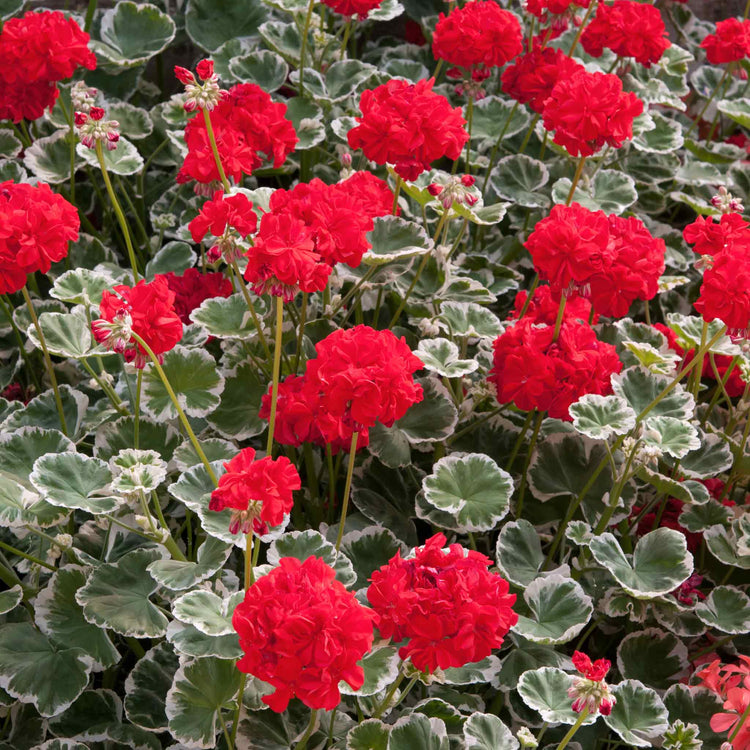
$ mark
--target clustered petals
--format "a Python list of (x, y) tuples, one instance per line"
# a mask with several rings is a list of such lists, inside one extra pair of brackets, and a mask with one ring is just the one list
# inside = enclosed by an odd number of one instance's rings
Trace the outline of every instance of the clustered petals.
[(348, 18), (355, 16), (360, 20), (366, 19), (371, 11), (379, 7), (382, 0), (323, 0), (324, 4), (337, 13)]
[(255, 232), (257, 227), (257, 217), (254, 211), (252, 202), (242, 192), (226, 196), (222, 191), (217, 191), (212, 198), (203, 204), (199, 213), (188, 225), (193, 241), (198, 244), (209, 234), (217, 239), (208, 252), (208, 262), (216, 262), (223, 256), (229, 264), (238, 256), (238, 241)]
[(730, 18), (717, 23), (715, 33), (707, 35), (699, 45), (705, 50), (708, 62), (715, 65), (739, 61), (750, 56), (750, 19), (739, 20), (735, 18)]
[(750, 746), (750, 724), (746, 719), (745, 715), (750, 705), (750, 657), (738, 653), (738, 663), (723, 663), (718, 659), (713, 660), (708, 666), (696, 673), (703, 686), (714, 692), (723, 702), (723, 711), (715, 713), (710, 720), (710, 727), (714, 732), (725, 734), (732, 742), (727, 744), (734, 750), (748, 750)]
[(231, 282), (222, 273), (216, 272), (202, 273), (198, 268), (189, 268), (180, 275), (170, 272), (161, 275), (165, 278), (170, 290), (175, 294), (174, 307), (175, 311), (184, 325), (191, 325), (190, 313), (201, 305), (204, 300), (218, 297), (225, 298), (231, 295), (233, 290)]
[(616, 702), (615, 698), (604, 679), (611, 666), (610, 660), (604, 659), (598, 659), (593, 662), (587, 654), (577, 651), (572, 656), (573, 664), (582, 676), (574, 678), (574, 682), (568, 690), (568, 696), (573, 699), (572, 709), (578, 713), (586, 711), (591, 715), (598, 713), (609, 715)]

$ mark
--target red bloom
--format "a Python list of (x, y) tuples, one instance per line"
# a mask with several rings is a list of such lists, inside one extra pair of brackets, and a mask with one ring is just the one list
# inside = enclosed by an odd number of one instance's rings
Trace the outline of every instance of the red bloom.
[[(263, 163), (261, 156), (272, 163), (274, 167), (279, 167), (293, 150), (298, 140), (293, 125), (285, 118), (286, 104), (273, 102), (268, 94), (255, 84), (245, 83), (233, 86), (211, 112), (211, 120), (222, 164), (227, 175), (239, 182), (243, 175), (249, 175)], [(199, 113), (190, 120), (185, 130), (185, 140), (189, 151), (177, 176), (177, 183), (183, 183), (193, 179), (201, 183), (210, 183), (220, 179), (208, 138), (203, 113)]]
[[(559, 311), (560, 295), (555, 296), (550, 286), (542, 286), (535, 290), (523, 318), (528, 318), (535, 323), (554, 326)], [(588, 322), (591, 314), (591, 304), (586, 298), (576, 295), (568, 298), (563, 314), (563, 320), (572, 319)], [(509, 316), (510, 319), (518, 320), (529, 293), (524, 289), (517, 293), (514, 303), (514, 309)], [(596, 323), (599, 315), (595, 313), (592, 320), (592, 325)]]
[(736, 18), (730, 18), (717, 23), (715, 33), (706, 36), (700, 46), (705, 50), (708, 62), (714, 65), (742, 60), (750, 55), (750, 18), (741, 21)]
[(715, 257), (728, 248), (750, 252), (750, 226), (739, 213), (728, 213), (722, 214), (717, 223), (713, 216), (704, 217), (699, 215), (695, 221), (686, 227), (683, 232), (683, 237), (688, 244), (695, 245), (694, 250), (697, 254)]
[(502, 76), (502, 87), (504, 92), (522, 104), (528, 103), (533, 111), (542, 114), (544, 110), (544, 105), (556, 83), (563, 78), (569, 77), (582, 66), (559, 49), (544, 47), (536, 44), (531, 51), (518, 57), (515, 62), (504, 70)]
[(443, 59), (452, 65), (469, 69), (475, 66), (491, 67), (504, 65), (522, 51), (522, 34), (520, 25), (515, 15), (503, 9), (493, 0), (471, 0), (462, 7), (456, 7), (446, 16), (442, 12), (434, 29), (433, 42), (433, 53), (436, 58)]
[(324, 4), (331, 8), (335, 12), (347, 17), (357, 16), (360, 21), (368, 17), (369, 12), (380, 6), (381, 0), (323, 0)]
[(311, 557), (303, 562), (286, 556), (279, 561), (279, 566), (260, 578), (246, 591), (244, 600), (236, 607), (232, 620), (245, 655), (236, 663), (239, 669), (269, 683), (277, 689), (273, 694), (262, 699), (274, 711), (283, 713), (292, 697), (296, 697), (312, 709), (333, 710), (341, 700), (338, 684), (343, 680), (354, 689), (359, 689), (364, 683), (364, 671), (357, 663), (369, 650), (373, 642), (372, 612), (359, 604), (353, 593), (346, 590), (335, 578), (335, 572), (322, 559)]
[[(639, 522), (636, 531), (638, 537), (645, 535), (658, 527), (672, 529), (679, 532), (685, 536), (688, 549), (692, 552), (698, 551), (703, 537), (702, 533), (694, 533), (689, 531), (679, 523), (679, 518), (684, 506), (683, 502), (675, 498), (667, 498), (666, 505), (657, 525), (656, 518), (656, 510), (644, 515)], [(643, 506), (635, 505), (631, 512), (631, 517), (635, 517), (643, 510)]]
[(39, 183), (35, 186), (25, 183), (17, 184), (11, 181), (0, 182), (0, 294), (18, 292), (26, 283), (27, 275), (39, 271), (47, 274), (53, 262), (61, 261), (68, 253), (68, 242), (77, 240), (80, 224), (77, 210), (61, 196), (53, 192), (47, 184)]
[(599, 712), (603, 715), (609, 715), (616, 701), (604, 679), (611, 666), (610, 662), (605, 659), (598, 659), (592, 663), (590, 657), (583, 653), (576, 651), (572, 657), (573, 664), (582, 676), (575, 678), (573, 684), (568, 690), (568, 696), (574, 699), (571, 709), (579, 713), (585, 710), (592, 714)]
[(537, 325), (527, 316), (498, 337), (494, 343), (494, 366), (488, 379), (496, 385), (499, 404), (513, 402), (519, 409), (527, 411), (535, 408), (561, 420), (571, 420), (568, 411), (570, 405), (588, 393), (604, 395), (611, 393), (610, 376), (623, 368), (617, 356), (615, 347), (598, 340), (593, 330), (585, 323), (570, 319), (563, 320), (557, 341), (553, 343), (554, 326), (550, 325)]
[(572, 657), (573, 666), (587, 679), (598, 681), (603, 680), (611, 667), (611, 662), (606, 659), (598, 659), (593, 663), (588, 655), (581, 652), (575, 651)]
[(35, 120), (43, 116), (45, 110), (52, 107), (59, 95), (59, 91), (55, 82), (49, 81), (43, 81), (26, 84), (22, 82), (9, 83), (4, 81), (0, 71), (0, 120), (7, 119), (17, 123), (24, 119)]
[(372, 218), (391, 214), (394, 196), (389, 184), (368, 171), (357, 171), (339, 184), (349, 195), (353, 195), (360, 203), (364, 212)]
[[(731, 743), (732, 750), (750, 750), (750, 724), (744, 716), (750, 703), (750, 686), (730, 688), (727, 693), (727, 698), (723, 705), (726, 713), (717, 713), (712, 716), (710, 722), (711, 729), (715, 732), (720, 733), (726, 732), (728, 737), (734, 736)], [(741, 729), (736, 730), (742, 721)]]
[(440, 533), (430, 538), (410, 559), (402, 559), (399, 552), (384, 566), (373, 573), (367, 597), (376, 613), (376, 625), (382, 636), (397, 642), (410, 639), (398, 652), (402, 659), (410, 658), (417, 670), (433, 672), (439, 668), (459, 667), (483, 659), (502, 644), (504, 637), (519, 617), (511, 610), (517, 596), (509, 593), (509, 585), (501, 576), (488, 571), (491, 562), (486, 556), (453, 543), (445, 553), (446, 537)]
[(255, 450), (248, 446), (223, 466), (227, 472), (220, 477), (218, 487), (212, 492), (209, 509), (215, 511), (231, 508), (235, 510), (230, 525), (230, 533), (248, 533), (253, 530), (260, 534), (267, 532), (266, 526), (279, 526), (293, 507), (293, 491), (301, 489), (301, 482), (296, 469), (287, 458), (282, 456), (276, 459), (267, 456), (255, 461)]
[(93, 322), (92, 329), (96, 340), (111, 349), (123, 353), (127, 361), (133, 361), (136, 367), (143, 368), (149, 358), (141, 345), (132, 339), (131, 332), (137, 334), (161, 360), (163, 354), (172, 349), (182, 338), (183, 330), (182, 323), (174, 308), (175, 295), (163, 276), (157, 276), (152, 282), (140, 281), (133, 287), (118, 285), (114, 287), (113, 292), (104, 291), (100, 305), (100, 319)]
[(527, 12), (539, 18), (544, 19), (549, 15), (563, 15), (569, 11), (572, 12), (578, 8), (586, 8), (590, 5), (590, 0), (525, 0), (524, 7)]
[(593, 19), (588, 24), (581, 38), (581, 43), (586, 52), (595, 57), (601, 57), (604, 48), (610, 49), (621, 57), (631, 57), (647, 67), (659, 60), (670, 44), (660, 12), (655, 6), (631, 0), (616, 0), (612, 5), (599, 4)]
[(726, 248), (715, 260), (711, 267), (705, 271), (699, 299), (695, 303), (695, 309), (709, 322), (718, 318), (727, 326), (730, 335), (748, 338), (750, 326), (750, 252), (743, 250), (732, 251)]
[(231, 282), (221, 273), (202, 273), (196, 268), (189, 268), (180, 276), (170, 272), (162, 275), (166, 280), (170, 290), (175, 294), (174, 309), (184, 325), (191, 325), (190, 313), (197, 308), (207, 299), (218, 297), (226, 298), (232, 294), (233, 288)]
[(623, 92), (621, 80), (615, 74), (591, 73), (581, 68), (568, 77), (558, 80), (544, 106), (544, 128), (555, 131), (554, 142), (565, 147), (572, 156), (590, 156), (606, 144), (618, 148), (633, 135), (632, 126), (634, 118), (643, 113), (643, 104), (633, 92)]
[(285, 301), (291, 301), (298, 291), (315, 292), (325, 288), (331, 269), (316, 250), (313, 234), (303, 221), (288, 215), (266, 213), (262, 218), (254, 246), (247, 251), (248, 263), (244, 274), (258, 295), (266, 293), (283, 297)]
[(456, 160), (469, 137), (464, 127), (465, 123), (460, 107), (452, 108), (446, 98), (431, 91), (435, 79), (423, 80), (413, 84), (403, 80), (392, 79), (387, 83), (362, 93), (360, 101), (362, 116), (357, 118), (359, 124), (348, 132), (348, 143), (352, 149), (362, 148), (365, 156), (379, 164), (392, 163), (397, 173), (405, 180), (414, 180), (436, 160), (445, 157)]
[(253, 210), (253, 204), (244, 194), (239, 193), (225, 197), (223, 192), (217, 191), (211, 200), (206, 201), (201, 208), (200, 213), (189, 223), (188, 228), (195, 243), (200, 243), (208, 233), (220, 238), (228, 226), (236, 230), (242, 238), (256, 231), (257, 217)]

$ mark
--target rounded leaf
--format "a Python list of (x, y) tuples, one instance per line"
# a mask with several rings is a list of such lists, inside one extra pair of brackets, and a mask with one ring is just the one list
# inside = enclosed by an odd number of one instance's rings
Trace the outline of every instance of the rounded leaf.
[[(136, 147), (125, 138), (121, 136), (117, 143), (116, 148), (112, 150), (104, 149), (103, 157), (107, 170), (111, 173), (119, 175), (132, 175), (143, 169), (144, 161)], [(77, 153), (89, 165), (98, 169), (100, 167), (96, 152), (79, 142), (76, 148)], [(118, 8), (125, 4), (135, 5), (126, 0), (118, 4)]]
[(372, 246), (364, 255), (362, 261), (365, 265), (374, 266), (386, 264), (397, 260), (420, 256), (432, 251), (434, 244), (420, 225), (395, 216), (375, 217), (373, 230), (368, 233), (367, 238)]
[(436, 339), (424, 339), (419, 342), (415, 355), (421, 359), (426, 369), (443, 377), (451, 378), (464, 376), (476, 370), (480, 364), (474, 360), (460, 360), (458, 346), (448, 339), (438, 338)]
[(711, 591), (705, 600), (697, 603), (695, 607), (695, 613), (702, 622), (708, 626), (729, 634), (744, 634), (750, 630), (750, 598), (740, 590), (731, 586), (718, 586)]
[(606, 724), (620, 736), (624, 742), (637, 747), (651, 747), (654, 739), (660, 736), (668, 727), (668, 713), (657, 693), (636, 680), (626, 680), (611, 688), (617, 700), (611, 713), (603, 718)]
[(604, 396), (596, 394), (587, 394), (569, 407), (569, 412), (576, 430), (590, 438), (606, 440), (613, 435), (622, 435), (626, 434), (635, 427), (636, 415), (625, 399), (618, 396)]
[[(545, 722), (552, 723), (575, 724), (579, 718), (579, 714), (571, 710), (572, 700), (567, 693), (575, 678), (560, 669), (552, 667), (543, 667), (538, 669), (525, 671), (521, 676), (518, 682), (517, 690), (524, 703), (529, 707), (537, 711)], [(589, 715), (583, 724), (589, 724), (596, 720), (596, 716)]]

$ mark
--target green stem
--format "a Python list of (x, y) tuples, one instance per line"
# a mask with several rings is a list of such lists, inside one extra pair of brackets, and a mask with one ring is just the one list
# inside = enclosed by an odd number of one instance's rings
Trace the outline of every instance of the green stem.
[(527, 482), (527, 476), (528, 470), (541, 426), (544, 418), (544, 412), (540, 412), (537, 417), (534, 429), (529, 446), (527, 455), (522, 474), (519, 492), (519, 497), (515, 512), (516, 518), (520, 518), (522, 513), (524, 499)]
[(540, 118), (540, 114), (536, 114), (532, 121), (521, 145), (518, 152), (519, 154), (523, 154), (527, 146), (533, 133), (534, 133), (535, 127)]
[[(180, 549), (170, 533), (168, 539), (163, 543), (174, 559), (183, 562), (187, 562), (187, 559)], [(169, 533), (169, 528), (160, 505), (159, 499), (155, 491), (152, 491), (151, 496), (156, 513), (157, 518), (160, 524), (161, 528)]]
[(299, 364), (301, 356), (304, 332), (306, 321), (306, 317), (308, 298), (308, 293), (304, 292), (302, 299), (302, 303), (298, 328), (298, 333), (296, 350), (292, 374), (296, 374)]
[(142, 368), (138, 369), (136, 385), (135, 403), (134, 414), (134, 448), (138, 450), (139, 440), (140, 405), (142, 386)]
[(56, 568), (45, 561), (21, 551), (4, 542), (0, 541), (0, 548), (1, 548), (12, 554), (25, 559), (33, 563), (52, 571), (56, 571)]
[(525, 315), (527, 311), (540, 280), (538, 272), (536, 273), (527, 294), (526, 299), (518, 316), (518, 320), (521, 320)]
[(394, 194), (391, 215), (396, 215), (398, 208), (398, 201), (401, 189), (404, 182), (400, 175), (396, 174), (396, 182), (394, 190)]
[(84, 25), (84, 31), (88, 33), (90, 31), (94, 16), (97, 6), (97, 0), (89, 0), (89, 2), (85, 18)]
[(371, 266), (347, 293), (331, 311), (331, 318), (344, 306), (348, 303), (360, 288), (377, 272), (377, 266)]
[(234, 746), (227, 728), (225, 720), (223, 717), (221, 709), (217, 713), (218, 718), (221, 726), (224, 737), (227, 743), (228, 750), (233, 750)]
[(342, 57), (347, 50), (347, 45), (348, 45), (353, 26), (353, 18), (349, 18), (345, 26), (344, 32), (340, 49), (340, 53)]
[(354, 466), (356, 458), (356, 451), (359, 432), (353, 432), (350, 445), (349, 458), (347, 466), (347, 470), (339, 529), (335, 546), (337, 552), (339, 551), (344, 532), (346, 518), (351, 487)]
[(273, 358), (272, 383), (271, 404), (269, 418), (269, 424), (266, 450), (267, 456), (272, 457), (278, 392), (282, 343), (283, 305), (283, 300), (281, 296), (277, 296), (276, 302), (275, 340)]
[(68, 431), (61, 398), (49, 351), (48, 351), (45, 338), (34, 309), (33, 304), (25, 284), (21, 290), (23, 296), (31, 319), (38, 336), (48, 374), (50, 378), (62, 431), (68, 437)]
[(586, 156), (581, 156), (579, 160), (573, 180), (566, 200), (566, 206), (570, 206), (571, 202), (572, 202), (575, 190), (582, 175), (586, 160)]
[(207, 109), (202, 109), (204, 120), (206, 127), (207, 134), (224, 192), (228, 195), (231, 191), (231, 187), (226, 176), (219, 153), (214, 131), (212, 125), (210, 114)]
[[(116, 410), (123, 416), (129, 416), (129, 412), (119, 397), (107, 382), (103, 380), (89, 364), (85, 358), (80, 358), (80, 363), (97, 383), (102, 390), (109, 399)], [(138, 448), (136, 443), (134, 447)]]
[(620, 479), (615, 485), (610, 495), (607, 507), (604, 512), (597, 525), (595, 532), (596, 535), (603, 533), (607, 528), (617, 506), (621, 492), (630, 476), (630, 469), (637, 453), (640, 443), (636, 441), (629, 455), (625, 465)]
[[(246, 590), (255, 583), (252, 561), (252, 557), (254, 541), (254, 534), (252, 530), (245, 536), (246, 541), (244, 557), (244, 584)], [(260, 540), (257, 545), (260, 546)]]
[(582, 725), (588, 716), (589, 712), (585, 707), (580, 714), (576, 722), (565, 735), (558, 746), (557, 750), (563, 750), (568, 744), (577, 731)]
[(215, 486), (218, 486), (218, 479), (196, 436), (159, 361), (157, 357), (145, 341), (135, 332), (131, 332), (131, 336), (142, 348), (150, 358), (177, 412), (180, 421), (188, 436), (194, 449), (204, 465), (210, 478)]
[(567, 297), (564, 293), (561, 296), (554, 328), (552, 343), (556, 342), (559, 336), (560, 331), (563, 320)]
[(268, 361), (272, 360), (271, 352), (266, 338), (263, 332), (263, 328), (255, 309), (247, 287), (235, 259), (231, 259), (230, 265), (240, 288), (249, 310), (258, 334), (258, 338), (263, 348)]
[(123, 234), (132, 270), (135, 284), (140, 280), (135, 254), (127, 221), (114, 191), (104, 159), (101, 140), (96, 140), (95, 150), (104, 182), (114, 211), (117, 217), (121, 230)]
[(5, 295), (0, 295), (0, 304), (11, 327), (16, 338), (20, 354), (26, 366), (27, 371), (33, 382), (38, 392), (42, 392), (42, 386), (36, 368), (32, 367), (30, 359), (25, 347), (25, 341), (18, 328), (13, 317), (13, 307), (10, 301), (6, 302)]
[(701, 111), (693, 121), (685, 135), (686, 140), (693, 130), (698, 126), (704, 115), (718, 93), (723, 87), (723, 85), (733, 66), (730, 62), (725, 69), (721, 77), (716, 86), (712, 91)]
[(700, 361), (691, 375), (692, 388), (691, 391), (693, 396), (697, 403), (698, 394), (702, 377), (705, 354), (704, 347), (708, 335), (709, 325), (704, 319), (701, 334), (701, 341), (699, 349), (701, 353), (699, 356), (696, 352), (696, 358)]
[(315, 0), (310, 0), (307, 10), (301, 37), (300, 59), (299, 80), (299, 95), (304, 96), (304, 72), (309, 30), (312, 15), (314, 7)]
[(312, 711), (309, 723), (303, 735), (295, 746), (295, 750), (306, 750), (308, 742), (315, 730), (317, 722), (318, 711), (317, 709)]
[(585, 29), (587, 23), (597, 5), (596, 0), (593, 0), (582, 20), (576, 36), (568, 52), (568, 57), (572, 57), (573, 53), (576, 48)]
[(507, 467), (507, 472), (511, 474), (514, 463), (529, 427), (530, 426), (534, 416), (535, 410), (532, 410), (528, 412), (518, 437), (514, 445)]
[(383, 700), (373, 713), (372, 718), (379, 719), (388, 708), (390, 703), (394, 696), (401, 682), (405, 679), (405, 675), (401, 669), (397, 677), (389, 688)]
[(466, 158), (465, 156), (466, 164), (465, 168), (466, 170), (466, 174), (471, 174), (470, 156), (471, 144), (472, 123), (473, 119), (474, 101), (473, 97), (470, 95), (468, 99), (467, 108), (467, 114), (466, 118), (467, 122), (467, 130), (469, 137), (466, 143)]

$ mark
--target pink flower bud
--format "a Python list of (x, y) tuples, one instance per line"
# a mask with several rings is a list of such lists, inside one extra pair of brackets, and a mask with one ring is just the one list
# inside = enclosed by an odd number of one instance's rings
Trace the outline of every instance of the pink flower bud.
[(428, 191), (432, 196), (437, 197), (443, 190), (443, 186), (437, 183), (432, 183), (427, 186)]
[(180, 66), (175, 66), (174, 71), (175, 75), (180, 82), (185, 85), (195, 82), (195, 78), (192, 72)]

